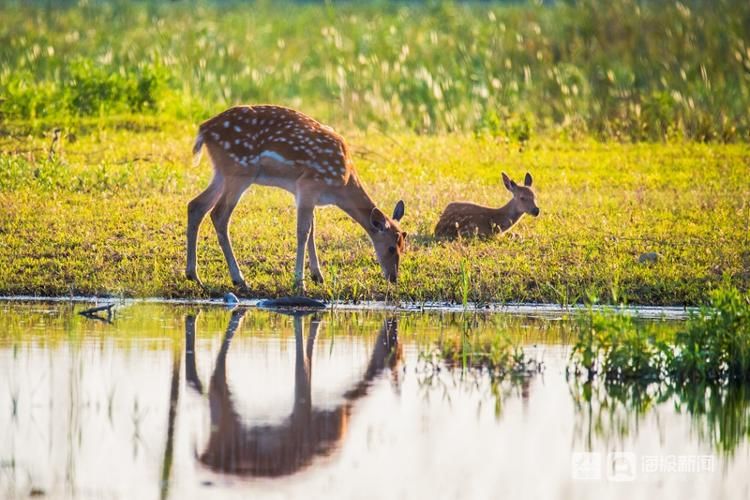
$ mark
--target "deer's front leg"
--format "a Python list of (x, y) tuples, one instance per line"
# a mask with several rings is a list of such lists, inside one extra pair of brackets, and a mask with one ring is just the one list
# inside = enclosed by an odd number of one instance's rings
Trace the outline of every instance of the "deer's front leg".
[(295, 275), (295, 289), (298, 294), (305, 294), (304, 275), (305, 249), (308, 242), (312, 225), (314, 204), (309, 203), (306, 199), (298, 198), (297, 215), (297, 245)]
[(310, 232), (307, 245), (308, 256), (310, 265), (311, 275), (314, 282), (319, 283), (324, 283), (324, 278), (320, 269), (316, 248), (315, 237), (315, 218), (313, 212), (311, 223)]

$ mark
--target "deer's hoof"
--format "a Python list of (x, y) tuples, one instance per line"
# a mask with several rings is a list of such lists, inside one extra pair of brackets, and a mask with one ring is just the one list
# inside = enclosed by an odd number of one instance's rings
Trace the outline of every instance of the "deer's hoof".
[(313, 282), (319, 284), (323, 284), (325, 280), (324, 281), (324, 277), (320, 271), (312, 271), (311, 274), (311, 278)]
[(233, 284), (235, 288), (241, 291), (247, 291), (248, 287), (244, 279), (239, 279), (241, 280), (232, 280)]
[(186, 278), (191, 281), (193, 281), (197, 284), (202, 287), (204, 287), (203, 283), (202, 282), (195, 271), (186, 271)]

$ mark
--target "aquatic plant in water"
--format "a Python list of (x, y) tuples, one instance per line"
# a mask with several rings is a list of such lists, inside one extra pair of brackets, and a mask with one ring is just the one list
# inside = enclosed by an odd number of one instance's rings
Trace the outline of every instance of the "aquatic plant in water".
[(609, 381), (669, 381), (674, 384), (705, 383), (750, 382), (750, 295), (742, 293), (735, 288), (725, 286), (710, 292), (710, 303), (691, 314), (690, 318), (672, 339), (659, 338), (649, 331), (649, 326), (631, 317), (610, 311), (596, 312), (590, 309), (579, 317), (578, 338), (572, 350), (569, 371), (576, 375), (585, 375), (590, 379), (600, 374)]
[(658, 404), (671, 400), (676, 409), (690, 414), (698, 436), (724, 454), (731, 455), (750, 435), (750, 363), (748, 356), (750, 344), (750, 296), (732, 287), (724, 286), (712, 291), (710, 303), (696, 311), (671, 337), (659, 336), (650, 329), (654, 326), (614, 312), (595, 312), (591, 309), (578, 317), (578, 338), (572, 350), (568, 372), (571, 394), (578, 410), (587, 419), (588, 425), (606, 438), (621, 437), (637, 426), (628, 419), (638, 419)]

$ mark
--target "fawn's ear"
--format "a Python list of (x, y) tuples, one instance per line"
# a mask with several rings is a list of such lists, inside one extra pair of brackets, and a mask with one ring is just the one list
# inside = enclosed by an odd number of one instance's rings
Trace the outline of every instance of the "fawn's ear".
[(384, 231), (387, 227), (387, 221), (384, 213), (376, 207), (372, 209), (370, 216), (370, 223), (372, 228), (378, 231)]
[(509, 191), (513, 192), (517, 185), (514, 181), (509, 178), (506, 173), (503, 172), (502, 175), (503, 182), (505, 186)]
[(525, 176), (524, 182), (524, 186), (529, 187), (533, 186), (532, 185), (533, 180), (531, 175), (528, 171)]
[(396, 205), (394, 209), (392, 219), (396, 221), (400, 221), (404, 214), (405, 208), (405, 206), (403, 200), (400, 200)]

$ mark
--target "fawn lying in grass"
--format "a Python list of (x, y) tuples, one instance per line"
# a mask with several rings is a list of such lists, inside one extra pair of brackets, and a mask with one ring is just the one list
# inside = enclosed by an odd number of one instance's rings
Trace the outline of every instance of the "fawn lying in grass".
[(526, 173), (524, 185), (520, 186), (512, 180), (505, 173), (501, 173), (506, 188), (513, 194), (513, 198), (504, 206), (496, 209), (465, 202), (455, 202), (448, 205), (443, 212), (435, 228), (435, 236), (452, 239), (458, 237), (489, 236), (493, 234), (507, 231), (526, 213), (538, 216), (540, 211), (535, 202), (535, 194), (531, 188), (532, 178), (530, 174)]

